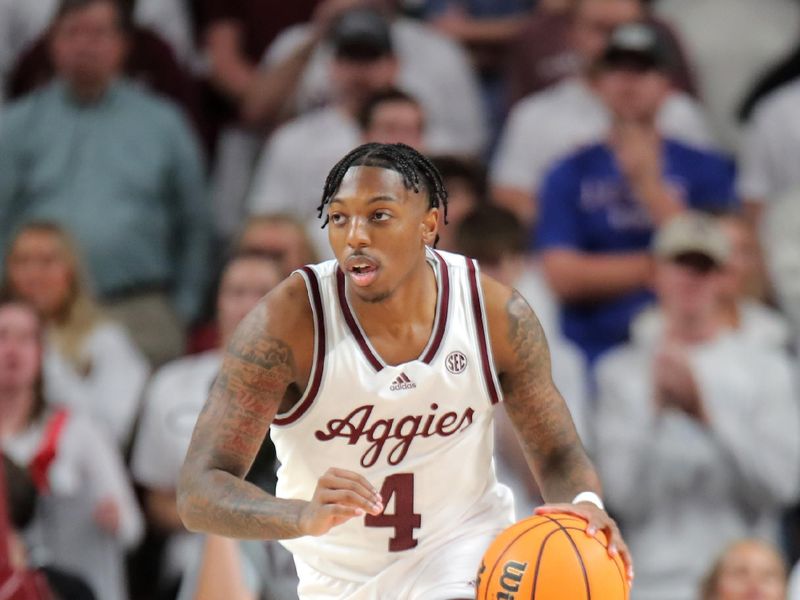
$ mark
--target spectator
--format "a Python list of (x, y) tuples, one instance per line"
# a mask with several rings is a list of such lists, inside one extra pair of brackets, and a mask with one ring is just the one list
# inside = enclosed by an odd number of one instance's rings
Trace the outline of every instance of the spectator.
[(716, 139), (731, 151), (735, 151), (739, 141), (739, 125), (736, 119), (736, 112), (749, 88), (765, 68), (788, 52), (800, 33), (800, 9), (795, 2), (784, 0), (762, 0), (755, 3), (749, 0), (655, 0), (654, 13), (674, 27), (692, 59), (701, 97)]
[(2, 464), (0, 464), (0, 587), (4, 597), (22, 600), (50, 600), (52, 592), (47, 582), (41, 574), (30, 568), (27, 558), (27, 552), (20, 536), (20, 520), (27, 520), (31, 518), (35, 492), (31, 483), (25, 480), (25, 473), (2, 453)]
[[(127, 16), (123, 21), (126, 49), (125, 59), (122, 68), (125, 75), (145, 88), (166, 97), (180, 106), (191, 120), (199, 134), (204, 135), (210, 147), (210, 127), (202, 115), (198, 88), (188, 72), (175, 60), (171, 48), (150, 29), (128, 22)], [(47, 31), (20, 55), (9, 75), (8, 84), (8, 99), (15, 100), (50, 82), (55, 76), (55, 68), (51, 54), (51, 37)], [(95, 0), (100, 2), (109, 0)]]
[[(328, 172), (338, 159), (359, 144), (358, 115), (363, 111), (372, 95), (386, 90), (394, 84), (398, 68), (388, 22), (376, 11), (356, 10), (345, 14), (330, 33), (336, 56), (330, 65), (337, 94), (335, 104), (300, 117), (277, 130), (269, 140), (257, 165), (250, 193), (249, 209), (256, 214), (287, 213), (307, 222), (307, 231), (321, 257), (330, 254), (326, 231), (320, 229), (317, 216), (320, 194)], [(405, 118), (403, 113), (390, 115), (401, 119), (393, 127), (396, 131), (404, 128)], [(362, 122), (369, 123), (374, 119), (367, 117)], [(372, 104), (373, 116), (378, 105)]]
[[(193, 56), (190, 18), (186, 11), (187, 7), (183, 0), (125, 0), (126, 7), (135, 4), (129, 29), (130, 39), (130, 53), (126, 62), (126, 71), (131, 78), (136, 79), (171, 97), (198, 118), (199, 105), (190, 81), (182, 67), (189, 67)], [(2, 88), (6, 89), (8, 95), (15, 97), (28, 92), (35, 86), (53, 77), (53, 69), (47, 49), (47, 29), (58, 9), (60, 0), (0, 0), (0, 103), (3, 97)]]
[(318, 262), (315, 252), (303, 225), (292, 217), (281, 215), (263, 215), (249, 217), (245, 223), (236, 245), (237, 252), (261, 252), (275, 257), (281, 266), (282, 276), (287, 277), (295, 270), (305, 265)]
[[(534, 222), (537, 210), (536, 201), (544, 175), (556, 160), (584, 145), (597, 142), (607, 135), (613, 118), (600, 93), (608, 74), (605, 69), (594, 70), (609, 38), (597, 31), (617, 31), (612, 27), (642, 19), (643, 13), (639, 0), (581, 0), (577, 6), (573, 26), (577, 30), (587, 29), (582, 35), (575, 34), (584, 67), (582, 75), (568, 78), (546, 90), (528, 97), (516, 104), (510, 114), (490, 171), (493, 199), (511, 209), (528, 225)], [(684, 93), (675, 91), (671, 86), (658, 113), (658, 125), (666, 135), (693, 145), (710, 146), (712, 142), (698, 104)], [(653, 29), (657, 38), (658, 67), (667, 83), (673, 70), (674, 60), (664, 35), (657, 29)], [(600, 19), (601, 24), (589, 25), (590, 15)]]
[(732, 204), (733, 168), (729, 160), (717, 154), (686, 147), (658, 129), (656, 118), (670, 94), (664, 67), (666, 58), (659, 48), (655, 30), (641, 23), (618, 28), (599, 67), (597, 86), (614, 118), (608, 139), (572, 154), (556, 165), (548, 175), (541, 192), (542, 211), (536, 241), (543, 252), (543, 262), (549, 281), (562, 303), (562, 325), (566, 336), (580, 346), (591, 363), (604, 351), (627, 340), (631, 317), (653, 298), (649, 292), (651, 261), (648, 249), (653, 228), (685, 208), (724, 209)]
[[(326, 32), (337, 5), (377, 5), (391, 18), (390, 27), (399, 67), (397, 85), (418, 99), (427, 114), (428, 146), (432, 153), (480, 154), (486, 141), (486, 124), (482, 109), (477, 81), (463, 49), (428, 26), (412, 19), (396, 16), (397, 4), (394, 0), (347, 0), (336, 2), (328, 1), (321, 6), (313, 23), (289, 28), (280, 35), (270, 47), (265, 58), (266, 70), (251, 89), (245, 101), (246, 111), (251, 121), (272, 123), (288, 104), (290, 113), (303, 113), (315, 107), (329, 103), (337, 94), (333, 73), (329, 67), (335, 53), (330, 37)], [(276, 85), (276, 77), (280, 77), (280, 85)]]
[[(648, 3), (639, 1), (636, 7), (633, 3), (608, 0), (600, 2), (590, 2), (584, 7), (577, 6), (585, 0), (540, 0), (536, 6), (536, 10), (513, 42), (508, 56), (509, 106), (531, 94), (536, 93), (565, 78), (578, 75), (586, 66), (586, 58), (595, 59), (607, 42), (608, 36), (615, 26), (628, 20), (624, 17), (634, 10), (639, 14), (639, 20), (646, 15), (642, 5)], [(694, 95), (694, 86), (690, 69), (679, 43), (670, 29), (658, 20), (648, 19), (653, 25), (657, 26), (668, 40), (675, 59), (673, 82), (678, 89)]]
[(744, 539), (731, 544), (718, 559), (703, 582), (701, 600), (786, 600), (786, 566), (782, 556), (774, 546), (762, 540), (754, 539)]
[(438, 239), (436, 247), (446, 251), (457, 251), (456, 235), (462, 220), (474, 210), (486, 202), (487, 190), (485, 169), (477, 160), (447, 155), (434, 157), (432, 161), (439, 171), (448, 194), (447, 211), (447, 220), (446, 224), (444, 211), (440, 211), (439, 216)]
[(34, 222), (24, 226), (10, 244), (6, 262), (6, 286), (11, 293), (34, 305), (47, 322), (48, 339), (44, 360), (45, 385), (49, 402), (62, 405), (92, 418), (124, 449), (127, 445), (138, 410), (140, 398), (149, 374), (149, 366), (146, 359), (134, 345), (125, 329), (104, 316), (89, 291), (83, 266), (74, 243), (65, 231), (57, 225), (46, 222)]
[[(56, 599), (71, 600), (95, 600), (95, 596), (90, 589), (81, 579), (51, 566), (29, 565), (28, 554), (23, 537), (23, 532), (34, 520), (38, 498), (38, 494), (29, 473), (11, 460), (3, 452), (2, 457), (3, 466), (0, 470), (0, 502), (6, 500), (3, 488), (7, 492), (9, 520), (9, 539), (11, 555), (11, 565), (17, 573), (26, 572), (26, 577), (18, 583), (31, 595), (23, 596), (4, 596), (22, 600), (51, 600), (55, 591)], [(4, 566), (3, 551), (0, 547), (0, 580), (5, 584), (2, 571)], [(0, 544), (6, 543), (0, 533)], [(9, 590), (4, 587), (3, 592), (8, 595)], [(36, 591), (30, 590), (32, 586)]]
[(266, 293), (281, 281), (282, 275), (277, 262), (260, 254), (249, 252), (234, 256), (223, 271), (217, 301), (217, 317), (221, 335), (220, 346), (202, 354), (182, 358), (167, 365), (156, 373), (146, 395), (144, 413), (133, 449), (132, 470), (136, 481), (145, 488), (144, 503), (148, 519), (155, 528), (171, 536), (167, 549), (165, 587), (169, 588), (192, 567), (202, 546), (202, 537), (186, 532), (177, 513), (175, 491), (179, 473), (197, 417), (207, 397), (210, 387), (220, 368), (222, 357), (220, 349), (226, 346), (238, 324)]
[(636, 564), (636, 581), (631, 600), (693, 600), (698, 597), (700, 579), (726, 545), (742, 537), (761, 536), (776, 542), (781, 511), (797, 499), (800, 473), (800, 439), (797, 435), (798, 414), (796, 381), (786, 352), (753, 345), (738, 336), (728, 335), (718, 309), (722, 283), (720, 271), (730, 255), (727, 240), (712, 218), (688, 212), (665, 225), (655, 238), (655, 282), (659, 308), (664, 316), (664, 329), (654, 338), (641, 337), (605, 356), (597, 367), (597, 463), (604, 481), (608, 506), (618, 518)]
[(29, 470), (41, 496), (40, 505), (28, 536), (33, 562), (45, 562), (79, 576), (89, 584), (98, 599), (123, 600), (127, 597), (124, 564), (124, 551), (137, 543), (142, 533), (142, 520), (120, 456), (116, 449), (89, 420), (65, 410), (52, 411), (46, 410), (42, 387), (41, 357), (43, 349), (43, 325), (32, 306), (14, 300), (3, 300), (0, 305), (0, 444), (8, 457)]
[[(754, 298), (749, 292), (749, 284), (754, 280), (758, 263), (758, 253), (756, 243), (751, 229), (744, 217), (736, 213), (728, 213), (717, 218), (719, 227), (728, 240), (730, 255), (721, 273), (720, 300), (720, 320), (731, 330), (742, 336), (752, 344), (780, 350), (788, 349), (793, 341), (790, 325), (781, 314)], [(644, 335), (656, 335), (658, 330), (663, 327), (663, 321), (658, 311), (649, 310), (639, 314), (635, 319), (634, 330)], [(652, 328), (650, 333), (638, 330)]]
[(385, 143), (403, 143), (417, 149), (424, 149), (425, 115), (423, 109), (413, 97), (396, 88), (390, 88), (377, 92), (367, 99), (358, 115), (358, 121), (362, 139), (368, 142)]
[(136, 342), (155, 365), (183, 350), (183, 325), (195, 317), (202, 297), (209, 254), (210, 222), (198, 145), (175, 107), (141, 90), (120, 76), (125, 44), (121, 22), (122, 12), (115, 0), (64, 0), (54, 23), (52, 45), (58, 80), (12, 104), (4, 115), (0, 141), (0, 238), (9, 239), (12, 231), (30, 219), (50, 219), (70, 229), (85, 250), (92, 277), (111, 315), (128, 325)]

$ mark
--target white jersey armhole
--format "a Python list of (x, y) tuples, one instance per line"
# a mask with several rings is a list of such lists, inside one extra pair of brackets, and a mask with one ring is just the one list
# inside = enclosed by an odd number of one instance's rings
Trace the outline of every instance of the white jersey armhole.
[(314, 325), (314, 341), (312, 367), (307, 385), (301, 397), (290, 410), (275, 416), (272, 425), (278, 427), (288, 426), (296, 422), (311, 408), (319, 394), (323, 379), (326, 348), (326, 334), (325, 319), (319, 279), (313, 268), (308, 265), (295, 271), (302, 277), (305, 283), (310, 305), (312, 309)]

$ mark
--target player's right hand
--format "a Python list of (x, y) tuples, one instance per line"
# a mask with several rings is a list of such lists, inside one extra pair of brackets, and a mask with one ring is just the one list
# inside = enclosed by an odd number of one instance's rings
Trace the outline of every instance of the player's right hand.
[(319, 479), (312, 499), (303, 509), (300, 515), (300, 530), (306, 535), (318, 536), (327, 533), (330, 529), (355, 517), (361, 517), (368, 513), (374, 515), (380, 514), (384, 508), (380, 495), (364, 477), (354, 472), (342, 469), (330, 468)]

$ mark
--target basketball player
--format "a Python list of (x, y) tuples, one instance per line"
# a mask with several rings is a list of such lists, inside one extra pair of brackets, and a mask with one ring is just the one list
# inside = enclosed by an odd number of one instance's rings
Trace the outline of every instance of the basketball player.
[[(534, 313), (517, 292), (479, 274), (475, 261), (434, 249), (439, 211), (446, 211), (446, 194), (437, 171), (426, 158), (403, 144), (366, 144), (346, 155), (328, 175), (319, 212), (326, 217), (335, 260), (301, 269), (268, 294), (240, 326), (227, 349), (223, 366), (194, 432), (179, 484), (179, 512), (187, 528), (238, 538), (281, 539), (294, 554), (300, 579), (299, 596), (305, 599), (395, 599), (456, 600), (474, 598), (474, 575), (487, 545), (513, 519), (510, 492), (496, 482), (492, 464), (492, 406), (502, 401), (520, 439), (548, 507), (541, 512), (569, 512), (587, 520), (587, 531), (603, 530), (611, 537), (610, 553), (620, 552), (630, 567), (630, 558), (616, 526), (602, 508), (598, 478), (579, 441), (564, 401), (552, 383), (547, 343)], [(269, 426), (281, 464), (276, 498), (243, 481)]]

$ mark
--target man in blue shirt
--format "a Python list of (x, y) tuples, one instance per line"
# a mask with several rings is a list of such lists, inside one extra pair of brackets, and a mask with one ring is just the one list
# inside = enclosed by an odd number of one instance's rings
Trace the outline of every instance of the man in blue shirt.
[(120, 76), (127, 46), (124, 10), (119, 0), (62, 0), (52, 28), (50, 46), (58, 80), (8, 106), (0, 126), (0, 240), (7, 241), (17, 227), (32, 219), (55, 221), (70, 230), (84, 250), (95, 289), (113, 315), (128, 324), (134, 337), (155, 364), (182, 353), (182, 326), (197, 316), (205, 286), (209, 260), (211, 228), (210, 213), (199, 146), (183, 116), (174, 105), (144, 91)]
[(648, 250), (654, 229), (687, 207), (717, 211), (729, 209), (733, 203), (733, 163), (720, 154), (689, 147), (658, 135), (654, 118), (668, 93), (671, 57), (658, 31), (644, 23), (623, 25), (613, 32), (609, 45), (596, 67), (596, 85), (614, 120), (610, 138), (568, 156), (554, 166), (542, 186), (541, 213), (536, 238), (548, 279), (562, 301), (562, 325), (566, 336), (578, 344), (591, 362), (609, 348), (627, 340), (631, 318), (650, 300), (651, 257)]

